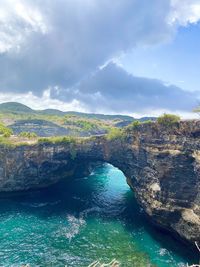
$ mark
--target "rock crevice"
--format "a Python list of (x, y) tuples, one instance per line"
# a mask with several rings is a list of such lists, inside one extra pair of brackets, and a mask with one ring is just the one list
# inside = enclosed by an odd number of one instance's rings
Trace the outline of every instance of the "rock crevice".
[(2, 146), (0, 152), (0, 191), (4, 192), (25, 190), (44, 187), (57, 182), (64, 177), (71, 177), (78, 171), (85, 170), (85, 165), (90, 162), (97, 161), (108, 162), (122, 170), (126, 177), (128, 183), (135, 193), (138, 202), (152, 221), (161, 227), (173, 232), (183, 240), (193, 243), (196, 241), (200, 243), (200, 133), (200, 121), (189, 121), (180, 123), (174, 127), (166, 129), (156, 123), (140, 125), (137, 129), (127, 130), (124, 137), (110, 140), (103, 136), (99, 136), (76, 143), (73, 147), (75, 153), (72, 159), (71, 145), (67, 143), (24, 145), (13, 148)]

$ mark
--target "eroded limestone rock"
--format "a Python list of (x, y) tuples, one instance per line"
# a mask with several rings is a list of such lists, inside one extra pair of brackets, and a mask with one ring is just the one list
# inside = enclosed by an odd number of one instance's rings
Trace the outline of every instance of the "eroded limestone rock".
[(26, 146), (19, 146), (15, 148), (2, 147), (0, 151), (0, 191), (14, 191), (45, 187), (56, 182), (63, 177), (72, 177), (77, 170), (84, 169), (86, 164), (93, 161), (101, 161), (110, 163), (122, 170), (126, 177), (128, 183), (135, 193), (138, 202), (154, 223), (172, 232), (183, 240), (193, 243), (197, 240), (200, 244), (200, 121), (189, 121), (180, 123), (174, 127), (166, 129), (156, 123), (148, 125), (141, 125), (137, 129), (127, 130), (124, 138), (119, 139), (108, 140), (103, 136), (96, 137), (76, 144), (73, 148), (76, 156), (72, 159), (70, 144), (38, 144)]

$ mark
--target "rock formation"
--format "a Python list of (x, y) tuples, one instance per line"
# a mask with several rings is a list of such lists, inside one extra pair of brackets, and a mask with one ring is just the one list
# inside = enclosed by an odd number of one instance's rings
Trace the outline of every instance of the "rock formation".
[(14, 147), (2, 146), (0, 152), (0, 191), (18, 191), (44, 187), (56, 182), (63, 177), (73, 176), (77, 170), (84, 169), (89, 162), (97, 161), (108, 162), (122, 170), (126, 177), (128, 183), (135, 193), (136, 199), (153, 222), (159, 226), (166, 229), (183, 240), (193, 243), (196, 241), (200, 243), (200, 128), (200, 121), (186, 121), (167, 128), (156, 123), (147, 124), (143, 124), (133, 129), (128, 129), (121, 138), (117, 138), (109, 139), (103, 136), (99, 136), (88, 139), (84, 139), (74, 143), (40, 143), (32, 145), (22, 145)]

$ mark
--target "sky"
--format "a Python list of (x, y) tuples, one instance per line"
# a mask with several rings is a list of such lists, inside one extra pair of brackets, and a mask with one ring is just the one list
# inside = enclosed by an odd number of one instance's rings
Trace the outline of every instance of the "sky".
[(10, 101), (17, 101), (36, 109), (55, 108), (66, 111), (70, 110), (86, 112), (113, 114), (129, 114), (137, 117), (144, 116), (155, 116), (165, 113), (176, 113), (185, 118), (190, 118), (196, 116), (192, 111), (200, 102), (200, 0), (118, 0), (112, 1), (102, 0), (0, 0), (0, 103)]

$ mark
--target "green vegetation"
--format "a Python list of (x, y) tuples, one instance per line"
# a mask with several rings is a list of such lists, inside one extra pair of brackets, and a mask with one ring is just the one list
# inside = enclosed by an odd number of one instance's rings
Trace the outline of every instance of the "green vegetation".
[(32, 132), (22, 132), (18, 135), (21, 137), (29, 138), (29, 139), (33, 138), (37, 138), (37, 134)]
[(77, 138), (70, 136), (63, 136), (59, 137), (55, 136), (57, 137), (48, 137), (40, 138), (38, 139), (38, 143), (51, 144), (59, 144), (57, 143), (64, 144), (75, 144), (78, 139), (79, 138)]
[(133, 122), (128, 126), (133, 129), (138, 128), (139, 125), (140, 127), (141, 123), (141, 122), (137, 120)]
[(118, 128), (111, 128), (109, 132), (106, 136), (107, 140), (114, 140), (119, 139), (121, 140), (125, 138), (125, 134), (123, 130)]
[(130, 116), (122, 115), (112, 115), (98, 114), (86, 113), (70, 111), (66, 112), (54, 109), (36, 110), (34, 110), (25, 105), (15, 102), (6, 102), (8, 103), (4, 103), (0, 104), (0, 112), (3, 112), (17, 114), (24, 114), (29, 113), (29, 115), (56, 116), (60, 117), (64, 117), (65, 115), (74, 116), (84, 119), (95, 120), (106, 120), (111, 121), (115, 120), (115, 119), (119, 121), (122, 120), (127, 120), (131, 121), (134, 119)]
[(84, 131), (91, 131), (99, 129), (101, 127), (100, 122), (96, 121), (91, 121), (84, 119), (86, 120), (80, 119), (80, 118), (73, 115), (74, 116), (66, 115), (64, 118), (64, 124), (69, 124), (67, 125), (75, 126), (80, 128)]
[(9, 138), (2, 136), (0, 136), (0, 144), (7, 147), (14, 147), (14, 144), (11, 142), (10, 142)]
[[(19, 135), (17, 136), (32, 139), (37, 137), (30, 133), (36, 133), (39, 137), (52, 136), (65, 136), (86, 137), (98, 135), (108, 134), (111, 138), (119, 132), (118, 135), (120, 135), (120, 131), (110, 129), (117, 128), (124, 128), (135, 119), (129, 116), (119, 115), (91, 114), (76, 112), (64, 112), (54, 109), (38, 110), (34, 110), (26, 106), (19, 103), (13, 102), (6, 103), (0, 104), (0, 121), (4, 122), (5, 126), (7, 125), (11, 125), (14, 135)], [(136, 129), (139, 124), (139, 121), (143, 121), (148, 119), (148, 117), (140, 119), (132, 124), (132, 127)], [(5, 136), (10, 136), (10, 134), (6, 132)], [(45, 141), (49, 143), (49, 139)]]
[(8, 138), (6, 137), (10, 137), (13, 133), (11, 129), (7, 127), (2, 123), (0, 123), (0, 135), (3, 135), (1, 136)]
[(159, 118), (158, 116), (157, 122), (162, 125), (167, 127), (175, 125), (181, 120), (179, 116), (172, 114), (165, 114), (161, 115)]
[(8, 113), (6, 112), (21, 113), (32, 113), (33, 111), (33, 110), (25, 105), (15, 102), (7, 102), (9, 103), (4, 103), (0, 104), (0, 110), (1, 112), (5, 112)]
[(141, 123), (143, 124), (151, 124), (155, 122), (151, 120), (150, 120), (146, 120)]
[(72, 160), (75, 160), (77, 153), (76, 148), (76, 144), (79, 140), (79, 138), (77, 138), (70, 136), (65, 136), (61, 137), (52, 137), (40, 138), (38, 139), (38, 143), (45, 144), (69, 144), (70, 146), (70, 156)]

